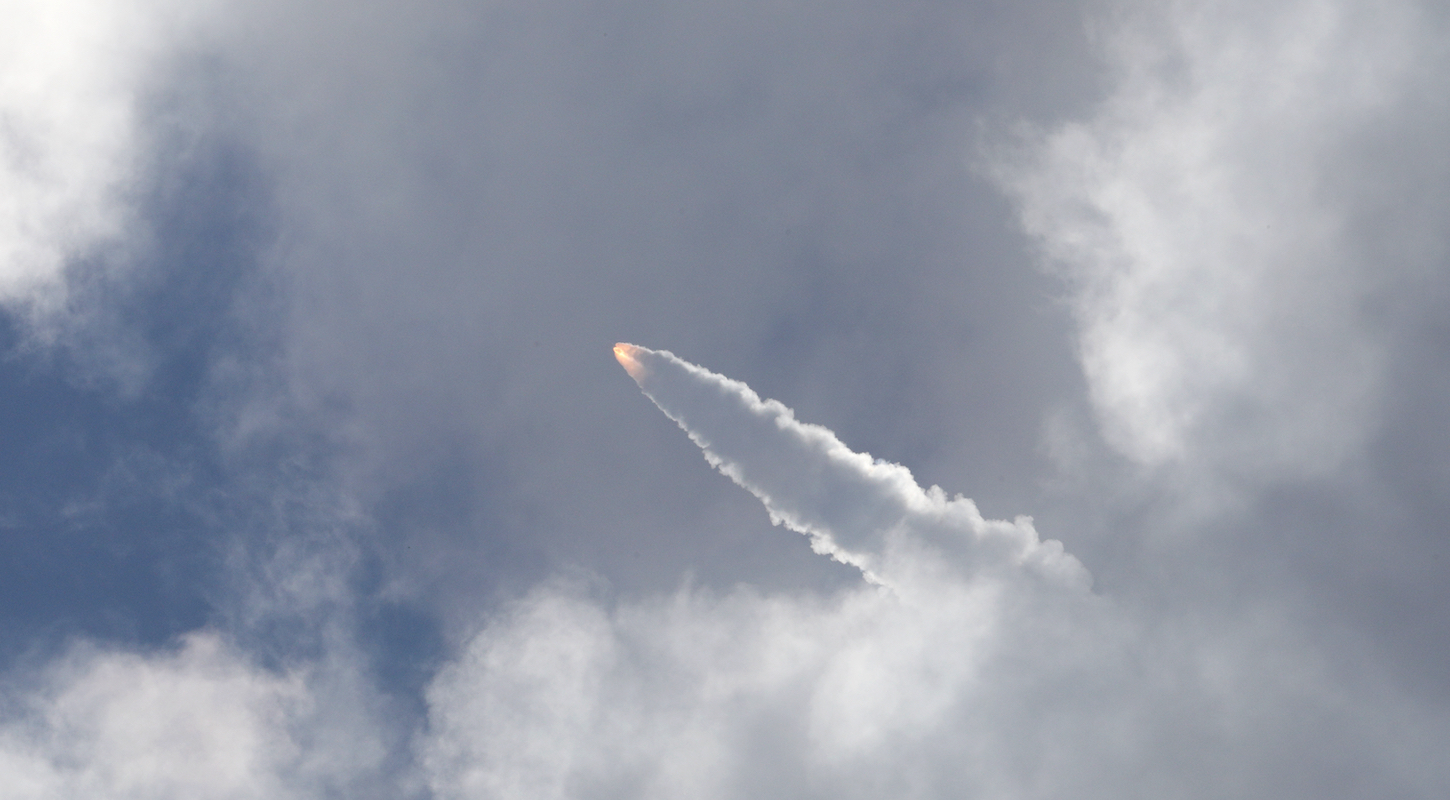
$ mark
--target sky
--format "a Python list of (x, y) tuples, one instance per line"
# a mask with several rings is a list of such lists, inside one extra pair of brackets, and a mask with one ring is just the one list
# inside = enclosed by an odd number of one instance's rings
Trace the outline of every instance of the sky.
[(1450, 320), (1449, 14), (1443, 4), (1388, 0), (736, 2), (0, 0), (0, 798), (558, 798), (1442, 798), (1450, 784)]

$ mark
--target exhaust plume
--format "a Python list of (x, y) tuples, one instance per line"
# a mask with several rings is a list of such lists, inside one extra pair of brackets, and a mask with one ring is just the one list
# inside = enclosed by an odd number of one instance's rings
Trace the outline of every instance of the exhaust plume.
[[(763, 400), (745, 384), (684, 361), (670, 353), (619, 342), (614, 348), (615, 356), (648, 397), (701, 447), (708, 462), (763, 502), (773, 523), (809, 535), (814, 550), (860, 569), (868, 580), (901, 589), (905, 564), (944, 563), (969, 571), (1022, 568), (1066, 586), (1086, 588), (1089, 573), (1054, 540), (1040, 541), (1029, 517), (1019, 517), (1012, 522), (984, 519), (973, 501), (959, 495), (949, 499), (940, 487), (921, 488), (906, 467), (852, 451), (825, 427), (797, 421), (792, 410), (776, 400)], [(921, 559), (923, 549), (938, 551), (947, 558)]]

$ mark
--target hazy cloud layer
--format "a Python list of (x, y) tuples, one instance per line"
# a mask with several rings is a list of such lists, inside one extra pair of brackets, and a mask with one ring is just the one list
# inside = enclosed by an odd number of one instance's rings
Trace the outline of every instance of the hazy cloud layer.
[[(539, 2), (20, 2), (0, 8), (0, 390), (0, 633), (0, 785), (29, 797), (1244, 797), (1442, 797), (1450, 738), (1450, 578), (1450, 420), (1446, 13), (1433, 3), (1337, 1), (1203, 4), (872, 2), (682, 4)], [(683, 437), (641, 400), (603, 353), (617, 339), (667, 344), (823, 422), (659, 351), (629, 349), (641, 387), (691, 435)], [(688, 438), (767, 509), (700, 464)]]

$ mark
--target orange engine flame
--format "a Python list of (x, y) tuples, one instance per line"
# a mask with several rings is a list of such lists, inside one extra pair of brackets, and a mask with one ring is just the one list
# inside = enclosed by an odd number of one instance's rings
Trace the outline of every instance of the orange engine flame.
[(614, 345), (614, 355), (619, 362), (630, 375), (637, 380), (641, 379), (645, 373), (644, 365), (637, 360), (636, 353), (641, 349), (631, 344), (621, 342)]

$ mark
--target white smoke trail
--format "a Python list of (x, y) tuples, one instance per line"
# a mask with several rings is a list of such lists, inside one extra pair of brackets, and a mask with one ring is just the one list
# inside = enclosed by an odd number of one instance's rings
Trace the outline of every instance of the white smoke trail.
[(763, 501), (773, 522), (809, 535), (814, 550), (860, 568), (868, 579), (901, 589), (904, 583), (895, 579), (902, 571), (921, 565), (924, 546), (950, 557), (929, 559), (971, 571), (1023, 567), (1065, 586), (1086, 587), (1087, 571), (1054, 540), (1040, 542), (1029, 517), (1019, 517), (1013, 522), (983, 519), (972, 500), (959, 496), (949, 499), (937, 485), (922, 490), (906, 467), (849, 450), (829, 429), (797, 421), (790, 409), (775, 400), (763, 400), (746, 385), (684, 361), (669, 353), (622, 343), (615, 346), (616, 357), (655, 404), (686, 431), (712, 465)]

